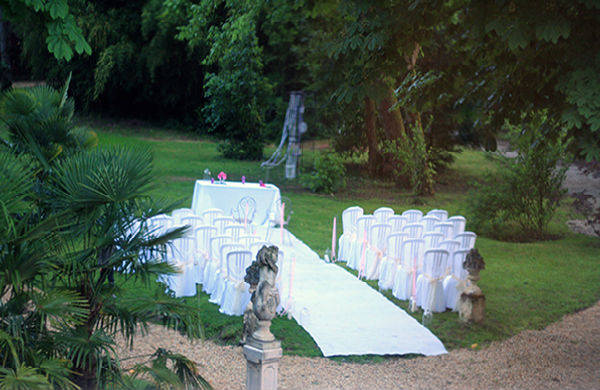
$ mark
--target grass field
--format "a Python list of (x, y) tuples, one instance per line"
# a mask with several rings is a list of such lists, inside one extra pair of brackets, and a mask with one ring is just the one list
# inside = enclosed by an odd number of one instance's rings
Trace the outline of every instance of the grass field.
[[(489, 342), (509, 337), (525, 329), (538, 329), (558, 320), (564, 315), (587, 307), (600, 299), (600, 239), (577, 235), (568, 231), (565, 222), (575, 215), (567, 200), (558, 211), (550, 226), (551, 233), (561, 238), (555, 240), (532, 243), (509, 243), (478, 236), (476, 245), (487, 263), (479, 284), (486, 296), (486, 317), (483, 325), (463, 325), (458, 322), (458, 314), (454, 312), (436, 313), (430, 328), (449, 349), (474, 345), (484, 346)], [(368, 213), (381, 206), (391, 206), (397, 213), (412, 207), (427, 211), (433, 208), (444, 208), (452, 215), (466, 215), (469, 230), (467, 208), (470, 183), (481, 178), (485, 171), (497, 169), (495, 163), (483, 152), (468, 149), (455, 154), (456, 160), (449, 170), (439, 176), (436, 196), (425, 199), (424, 204), (414, 205), (410, 193), (398, 189), (390, 183), (367, 179), (360, 176), (349, 176), (347, 189), (333, 196), (313, 194), (301, 188), (297, 180), (287, 182), (281, 175), (283, 167), (270, 173), (271, 182), (279, 186), (283, 194), (292, 200), (294, 215), (289, 226), (290, 231), (321, 255), (331, 243), (331, 226), (334, 215), (340, 220), (342, 211), (351, 205), (360, 205)], [(97, 131), (101, 145), (125, 145), (151, 148), (154, 153), (157, 184), (152, 193), (153, 196), (182, 200), (182, 207), (190, 207), (194, 180), (201, 177), (205, 168), (209, 168), (215, 176), (221, 170), (227, 172), (229, 180), (239, 180), (243, 174), (250, 181), (257, 181), (266, 177), (258, 161), (246, 162), (227, 160), (219, 156), (214, 142), (189, 135), (127, 123), (117, 123), (81, 120), (83, 124)], [(237, 343), (242, 329), (242, 317), (230, 317), (219, 314), (216, 305), (210, 304), (206, 295), (201, 293), (193, 298), (203, 311), (203, 323), (207, 337), (226, 343)], [(273, 333), (282, 340), (284, 353), (320, 357), (320, 352), (308, 334), (292, 320), (278, 317), (273, 323)], [(308, 144), (304, 149), (301, 171), (309, 165), (315, 148)], [(401, 308), (407, 308), (407, 303), (393, 298), (390, 292), (381, 292)], [(382, 359), (378, 357), (362, 357), (368, 361)], [(420, 320), (422, 313), (418, 312), (414, 316)], [(377, 288), (376, 282), (370, 282), (373, 288)], [(265, 154), (272, 152), (272, 148), (266, 150)]]

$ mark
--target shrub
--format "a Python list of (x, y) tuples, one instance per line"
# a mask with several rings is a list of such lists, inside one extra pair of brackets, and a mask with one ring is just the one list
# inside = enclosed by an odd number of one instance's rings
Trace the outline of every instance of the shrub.
[(302, 184), (313, 192), (332, 194), (341, 188), (345, 188), (346, 184), (345, 176), (346, 172), (342, 157), (338, 154), (334, 153), (323, 153), (316, 156), (314, 162), (314, 169), (310, 174), (302, 175), (300, 179)]
[(554, 139), (543, 138), (553, 124), (546, 120), (544, 113), (534, 115), (532, 119), (521, 128), (509, 126), (509, 137), (517, 152), (517, 157), (513, 158), (501, 157), (502, 167), (496, 174), (487, 174), (485, 182), (477, 186), (472, 195), (471, 210), (473, 223), (480, 232), (497, 238), (522, 241), (543, 239), (547, 234), (547, 227), (565, 192), (561, 187), (566, 174), (568, 156), (566, 152), (567, 140), (564, 134)]

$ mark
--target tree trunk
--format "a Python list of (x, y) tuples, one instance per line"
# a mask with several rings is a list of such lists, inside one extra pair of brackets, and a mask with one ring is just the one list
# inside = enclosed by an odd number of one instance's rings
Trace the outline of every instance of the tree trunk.
[(378, 112), (382, 119), (384, 131), (388, 140), (395, 140), (399, 138), (405, 139), (406, 133), (403, 120), (402, 115), (399, 109), (390, 109), (398, 102), (391, 87), (386, 87), (387, 89), (385, 93), (384, 98), (379, 101), (378, 108)]
[(365, 118), (368, 152), (368, 165), (369, 173), (375, 175), (380, 171), (382, 164), (382, 157), (379, 150), (378, 145), (376, 129), (376, 114), (374, 101), (366, 95), (364, 99), (365, 107)]

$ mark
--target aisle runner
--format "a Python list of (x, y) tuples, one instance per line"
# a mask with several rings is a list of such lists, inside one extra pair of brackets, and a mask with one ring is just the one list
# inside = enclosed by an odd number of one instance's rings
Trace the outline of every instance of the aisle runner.
[(288, 296), (289, 273), (292, 257), (296, 257), (295, 275), (292, 290), (294, 301), (292, 315), (310, 334), (319, 346), (324, 356), (378, 354), (410, 354), (439, 355), (447, 352), (440, 340), (417, 321), (378, 292), (342, 268), (333, 264), (324, 263), (307, 245), (290, 234), (294, 246), (286, 245), (281, 246), (284, 253), (282, 299)]

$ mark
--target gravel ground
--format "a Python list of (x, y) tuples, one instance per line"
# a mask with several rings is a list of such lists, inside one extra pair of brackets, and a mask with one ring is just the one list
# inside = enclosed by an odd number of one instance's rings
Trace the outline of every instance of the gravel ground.
[[(356, 363), (339, 363), (326, 358), (309, 358), (294, 356), (284, 356), (280, 362), (279, 375), (279, 389), (371, 389), (434, 388), (463, 389), (467, 388), (488, 389), (596, 389), (600, 388), (600, 302), (586, 310), (566, 316), (559, 322), (539, 331), (526, 331), (510, 339), (493, 343), (483, 349), (460, 349), (441, 356), (406, 359), (392, 356), (381, 363), (364, 364)], [(217, 389), (243, 389), (245, 385), (245, 362), (241, 347), (220, 346), (209, 340), (191, 342), (181, 335), (158, 326), (151, 326), (149, 334), (136, 340), (134, 350), (120, 349), (119, 353), (122, 358), (150, 354), (159, 346), (177, 352), (185, 354), (200, 365), (202, 375)], [(132, 364), (136, 359), (123, 361), (125, 367)]]

